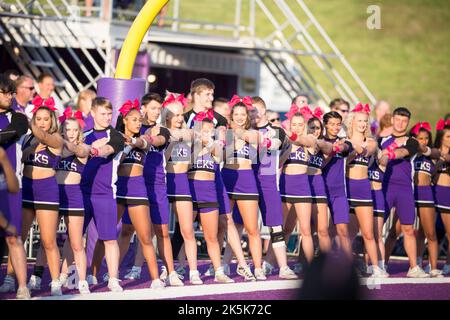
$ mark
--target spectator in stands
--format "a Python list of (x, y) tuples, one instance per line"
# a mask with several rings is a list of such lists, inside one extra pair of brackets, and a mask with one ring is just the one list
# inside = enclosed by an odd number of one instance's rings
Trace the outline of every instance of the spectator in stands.
[(51, 74), (47, 73), (43, 73), (37, 78), (38, 86), (38, 93), (43, 99), (47, 99), (51, 97), (54, 98), (57, 116), (62, 115), (64, 110), (64, 106), (62, 102), (55, 92), (55, 80)]
[(381, 118), (380, 123), (379, 132), (377, 133), (377, 137), (384, 137), (388, 136), (392, 134), (392, 127), (393, 129), (392, 122), (392, 115), (391, 113), (387, 113)]
[(230, 123), (230, 108), (228, 104), (228, 100), (224, 98), (218, 98), (213, 101), (213, 107), (214, 111), (218, 113), (227, 119), (228, 123)]
[(281, 127), (281, 120), (280, 115), (278, 112), (268, 109), (266, 112), (267, 119), (270, 123), (273, 126), (277, 127)]
[(347, 130), (344, 124), (347, 117), (349, 113), (350, 105), (347, 101), (341, 98), (336, 98), (331, 101), (329, 105), (330, 111), (335, 111), (339, 113), (341, 115), (342, 119), (342, 124), (340, 132), (338, 133), (338, 137), (341, 138), (345, 138), (347, 134), (346, 133)]
[(371, 131), (373, 136), (376, 136), (380, 126), (380, 122), (382, 118), (385, 114), (390, 112), (390, 107), (389, 103), (383, 100), (381, 100), (376, 103), (374, 107), (375, 117), (376, 118), (371, 121)]
[(76, 109), (81, 111), (83, 115), (83, 119), (85, 123), (84, 130), (85, 131), (87, 131), (93, 128), (94, 124), (93, 119), (90, 112), (91, 110), (93, 100), (96, 98), (96, 93), (93, 91), (88, 89), (80, 92), (77, 100)]
[(34, 80), (30, 77), (25, 75), (21, 75), (15, 82), (16, 86), (16, 94), (12, 102), (12, 108), (16, 111), (21, 112), (26, 114), (29, 120), (31, 119), (32, 115), (31, 111), (34, 106), (30, 103), (34, 96), (36, 92), (34, 84)]

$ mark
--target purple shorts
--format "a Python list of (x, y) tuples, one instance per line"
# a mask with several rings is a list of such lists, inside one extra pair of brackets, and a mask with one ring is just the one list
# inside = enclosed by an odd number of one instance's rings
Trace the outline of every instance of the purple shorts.
[(385, 211), (386, 213), (385, 206), (385, 199), (384, 194), (382, 190), (371, 190), (371, 193), (373, 202), (373, 206), (374, 216), (377, 217), (385, 217)]
[(190, 192), (192, 196), (192, 199), (194, 211), (198, 211), (200, 213), (207, 213), (219, 209), (219, 203), (218, 205), (216, 186), (214, 179), (210, 181), (189, 179)]
[(85, 210), (82, 192), (79, 184), (71, 184), (63, 185), (58, 185), (59, 189), (59, 196), (60, 202), (59, 211), (60, 215), (67, 216), (84, 216)]
[(98, 239), (103, 240), (117, 240), (117, 206), (116, 199), (114, 199), (113, 194), (107, 195), (87, 194), (83, 193), (83, 197), (85, 206), (85, 214), (84, 227), (83, 232), (87, 229), (91, 219), (93, 219), (98, 233)]
[(312, 203), (312, 197), (311, 190), (307, 174), (303, 174), (289, 175), (283, 173), (280, 177), (280, 181), (279, 183), (280, 187), (280, 191), (282, 202), (295, 203)]
[[(282, 205), (280, 193), (278, 190), (276, 176), (264, 175), (266, 176), (259, 176), (259, 180), (257, 177), (257, 183), (258, 191), (260, 195), (259, 200), (259, 206), (261, 213), (263, 224), (270, 227), (277, 226), (282, 226), (283, 224)], [(237, 206), (234, 207), (237, 209)]]
[(223, 167), (222, 172), (223, 181), (230, 199), (239, 200), (259, 200), (258, 189), (256, 184), (256, 180), (252, 169), (244, 170), (235, 170), (224, 168)]
[(430, 186), (415, 186), (414, 189), (414, 193), (415, 203), (416, 207), (420, 208), (421, 207), (429, 207), (434, 208), (435, 206), (435, 201), (432, 187)]
[(438, 185), (434, 186), (434, 191), (436, 202), (436, 208), (439, 213), (444, 214), (450, 214), (450, 186), (443, 186)]
[(59, 208), (59, 190), (57, 182), (55, 176), (47, 178), (41, 179), (30, 179), (26, 177), (22, 177), (22, 186), (23, 190), (22, 197), (22, 206), (29, 209), (36, 210), (50, 210), (58, 212)]
[(188, 177), (187, 173), (166, 173), (167, 181), (167, 194), (169, 202), (178, 201), (192, 201), (192, 197), (190, 191)]
[(334, 197), (329, 197), (328, 200), (328, 204), (333, 221), (334, 224), (348, 224), (349, 222), (349, 212), (350, 210), (348, 201), (346, 197), (344, 196), (336, 196)]
[(367, 179), (347, 179), (346, 184), (347, 182), (347, 196), (349, 203), (351, 209), (357, 207), (372, 207), (372, 198), (370, 181)]
[(414, 224), (415, 219), (416, 215), (415, 210), (415, 205), (414, 194), (412, 185), (405, 185), (393, 184), (392, 182), (388, 184), (383, 184), (383, 190), (385, 195), (386, 203), (386, 217), (388, 216), (392, 208), (396, 207), (396, 213), (399, 218), (401, 224), (406, 225), (410, 225)]
[[(10, 193), (6, 190), (0, 192), (0, 198), (2, 199), (0, 202), (0, 210), (3, 214), (10, 224), (16, 227), (17, 233), (19, 235), (21, 234), (22, 222), (22, 189), (20, 189), (18, 193)], [(7, 201), (3, 201), (6, 197)], [(0, 235), (1, 235), (3, 231), (0, 231)]]
[(309, 175), (308, 178), (309, 183), (311, 191), (312, 201), (314, 203), (327, 203), (327, 197), (324, 180), (321, 174), (317, 174), (319, 175)]
[(230, 203), (228, 195), (224, 184), (223, 183), (222, 175), (217, 165), (215, 173), (215, 180), (217, 195), (217, 197), (219, 205), (219, 214), (227, 214), (231, 213)]
[(127, 176), (119, 176), (116, 183), (117, 187), (116, 197), (117, 203), (125, 206), (130, 205), (144, 205), (148, 206), (149, 204), (144, 178), (143, 176), (125, 177)]

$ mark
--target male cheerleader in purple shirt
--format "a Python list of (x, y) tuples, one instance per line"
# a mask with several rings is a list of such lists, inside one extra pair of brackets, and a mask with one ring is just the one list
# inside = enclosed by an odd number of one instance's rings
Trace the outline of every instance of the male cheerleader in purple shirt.
[(83, 193), (85, 209), (85, 228), (93, 217), (98, 233), (98, 240), (97, 245), (104, 245), (109, 277), (108, 284), (108, 288), (112, 291), (119, 292), (123, 290), (119, 283), (118, 275), (119, 259), (120, 252), (118, 247), (116, 230), (117, 222), (116, 188), (115, 183), (117, 179), (117, 169), (120, 162), (121, 153), (124, 148), (124, 137), (117, 131), (111, 127), (112, 115), (112, 106), (109, 100), (102, 97), (98, 97), (93, 100), (91, 113), (94, 120), (94, 128), (85, 133), (85, 142), (90, 148), (91, 157), (88, 161), (82, 175), (81, 188)]

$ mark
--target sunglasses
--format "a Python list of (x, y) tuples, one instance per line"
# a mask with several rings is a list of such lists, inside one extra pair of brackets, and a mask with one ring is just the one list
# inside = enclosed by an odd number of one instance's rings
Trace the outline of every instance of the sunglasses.
[(277, 121), (280, 121), (280, 118), (273, 118), (275, 119), (270, 119), (269, 122), (273, 123)]
[(23, 86), (19, 88), (24, 88), (30, 90), (30, 91), (34, 91), (35, 89), (35, 87), (27, 87)]
[(322, 128), (318, 126), (312, 126), (310, 127), (309, 128), (309, 129), (314, 130), (319, 130)]
[(5, 92), (1, 90), (0, 89), (0, 93), (6, 96), (12, 96), (16, 93), (11, 91), (9, 92)]

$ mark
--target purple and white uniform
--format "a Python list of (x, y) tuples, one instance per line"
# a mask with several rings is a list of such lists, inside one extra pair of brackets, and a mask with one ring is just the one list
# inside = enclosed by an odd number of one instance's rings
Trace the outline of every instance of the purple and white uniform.
[(102, 138), (108, 138), (107, 144), (114, 148), (114, 153), (106, 157), (93, 157), (88, 160), (82, 175), (81, 184), (86, 212), (84, 226), (87, 227), (92, 217), (93, 218), (98, 232), (99, 240), (116, 240), (117, 211), (116, 196), (116, 189), (117, 171), (124, 146), (124, 139), (118, 131), (110, 126), (108, 128), (100, 130), (92, 129), (89, 131), (85, 132), (85, 144), (90, 145), (95, 141)]
[[(450, 186), (436, 185), (434, 187), (434, 194), (436, 202), (436, 210), (441, 214), (450, 214)], [(438, 170), (438, 174), (445, 174), (449, 175), (449, 172), (448, 163), (446, 163)]]
[[(80, 184), (58, 184), (59, 192), (59, 201), (60, 199), (59, 213), (64, 216), (84, 216), (85, 211), (84, 206), (83, 195), (81, 189)], [(74, 172), (81, 176), (83, 172), (85, 165), (79, 159), (75, 154), (60, 160), (56, 169), (57, 171), (61, 171)]]
[[(370, 182), (368, 178), (362, 179), (353, 179), (347, 178), (346, 180), (347, 194), (350, 207), (352, 213), (354, 213), (354, 208), (362, 206), (363, 207), (372, 207), (372, 200), (371, 187)], [(347, 164), (350, 166), (357, 166), (364, 167), (368, 168), (369, 164), (370, 157), (360, 155), (356, 155), (352, 161)], [(350, 152), (354, 151), (352, 147), (349, 151)]]
[[(322, 170), (325, 184), (325, 187), (328, 199), (328, 203), (334, 224), (349, 224), (349, 206), (346, 191), (346, 175), (345, 171), (346, 167), (346, 157), (348, 156), (348, 152), (344, 153), (340, 152), (332, 156), (332, 157)], [(326, 141), (333, 143), (335, 142), (340, 138), (330, 139), (325, 138)]]
[(6, 191), (6, 197), (7, 201), (4, 201), (5, 197), (1, 197), (3, 203), (8, 203), (9, 210), (4, 212), (5, 217), (9, 222), (15, 226), (19, 234), (21, 233), (22, 217), (22, 188), (21, 184), (22, 180), (22, 164), (21, 160), (22, 156), (22, 145), (28, 129), (28, 122), (27, 117), (23, 114), (10, 109), (5, 112), (0, 112), (0, 145), (5, 151), (18, 179), (21, 188), (18, 193), (10, 193)]
[[(308, 176), (308, 180), (310, 187), (311, 193), (312, 203), (327, 203), (327, 197), (324, 180), (322, 174), (310, 175)], [(308, 167), (322, 170), (325, 160), (324, 155), (320, 149), (315, 155), (309, 152), (308, 163)]]
[[(23, 176), (22, 181), (23, 192), (22, 203), (22, 207), (37, 210), (51, 210), (59, 212), (59, 190), (55, 175), (54, 176), (42, 179), (33, 179)], [(30, 153), (24, 162), (24, 166), (30, 166), (40, 168), (47, 168), (56, 170), (60, 157), (60, 156), (52, 153), (48, 146), (45, 149), (38, 152)], [(24, 141), (23, 150), (29, 147), (34, 137), (33, 135), (28, 135)]]
[[(169, 202), (178, 201), (192, 201), (192, 198), (189, 185), (188, 177), (187, 173), (167, 173), (167, 193)], [(191, 159), (191, 148), (186, 142), (182, 141), (171, 142), (173, 146), (168, 162), (179, 162), (190, 163)]]
[[(430, 185), (426, 186), (422, 186), (414, 185), (414, 195), (416, 207), (428, 207), (435, 208), (435, 201), (432, 186)], [(430, 158), (422, 155), (415, 158), (413, 164), (414, 162), (414, 171), (419, 173), (423, 173), (431, 176), (435, 169), (434, 165)]]
[[(374, 216), (379, 217), (385, 217), (386, 210), (385, 209), (386, 205), (385, 204), (385, 197), (382, 189), (376, 190), (371, 189), (371, 193), (372, 197), (373, 205)], [(369, 181), (375, 182), (382, 183), (384, 178), (384, 172), (380, 168), (375, 159), (372, 164), (368, 169)]]
[[(414, 170), (413, 163), (417, 150), (414, 154), (402, 159), (395, 159), (388, 162), (384, 176), (383, 185), (383, 189), (387, 205), (386, 210), (388, 214), (394, 206), (395, 208), (401, 224), (408, 225), (414, 224), (415, 219), (415, 215), (413, 179)], [(380, 140), (379, 145), (381, 150), (385, 149), (395, 142), (396, 137), (391, 135)]]

